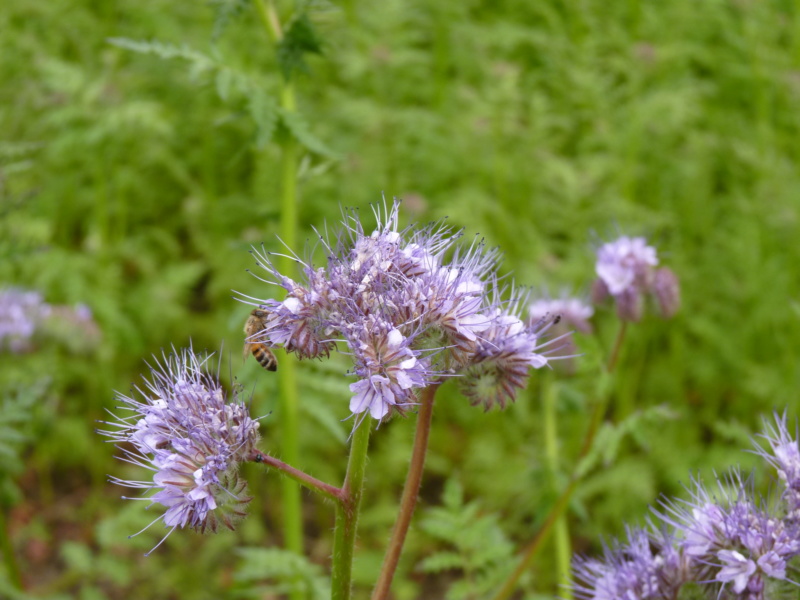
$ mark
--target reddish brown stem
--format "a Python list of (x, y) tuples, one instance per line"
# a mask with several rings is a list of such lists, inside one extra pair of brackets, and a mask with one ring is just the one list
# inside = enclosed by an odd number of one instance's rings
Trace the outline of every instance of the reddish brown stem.
[(424, 389), (421, 395), (421, 404), (419, 412), (411, 461), (401, 500), (398, 518), (386, 553), (380, 575), (372, 594), (372, 600), (382, 600), (388, 597), (390, 591), (393, 578), (397, 568), (406, 536), (409, 528), (416, 504), (421, 483), (431, 426), (435, 394), (440, 384), (433, 384)]
[(316, 478), (256, 449), (252, 451), (248, 457), (250, 461), (261, 463), (278, 470), (307, 488), (339, 503), (345, 502), (345, 492), (341, 489), (321, 481)]

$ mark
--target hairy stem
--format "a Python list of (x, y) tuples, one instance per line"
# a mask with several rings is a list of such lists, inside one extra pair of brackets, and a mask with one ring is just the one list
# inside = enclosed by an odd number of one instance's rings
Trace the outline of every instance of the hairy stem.
[(365, 414), (353, 433), (346, 476), (342, 489), (343, 495), (342, 502), (337, 505), (335, 522), (331, 584), (332, 582), (331, 596), (332, 600), (349, 600), (351, 592), (352, 567), (359, 512), (365, 474), (369, 438), (371, 430), (371, 418)]
[(380, 575), (372, 595), (372, 600), (384, 599), (388, 597), (395, 572), (397, 568), (406, 536), (409, 528), (416, 504), (420, 487), (427, 450), (432, 418), (435, 395), (440, 384), (432, 384), (423, 390), (410, 466), (402, 495), (398, 518), (385, 556)]
[[(297, 380), (295, 364), (292, 360), (284, 360), (279, 371), (281, 444), (283, 455), (290, 464), (297, 464), (299, 456), (298, 399)], [(283, 142), (280, 164), (281, 196), (281, 219), (280, 228), (282, 241), (290, 248), (296, 247), (297, 213), (297, 186), (298, 152), (296, 141), (288, 135)], [(303, 532), (300, 487), (293, 479), (285, 478), (282, 483), (282, 515), (285, 544), (288, 549), (299, 554), (303, 553)], [(284, 34), (277, 11), (272, 0), (254, 0), (258, 14), (272, 43), (276, 45), (280, 43)], [(297, 110), (293, 83), (282, 77), (280, 91), (280, 103), (282, 108), (290, 113)], [(280, 266), (282, 272), (291, 278), (296, 266), (290, 258), (284, 257)], [(298, 600), (302, 597), (299, 592), (292, 592), (292, 600)]]
[(344, 501), (344, 493), (342, 489), (323, 482), (308, 474), (295, 468), (288, 464), (278, 459), (264, 453), (259, 450), (253, 450), (249, 456), (248, 460), (264, 464), (280, 471), (285, 475), (296, 481), (301, 485), (330, 499), (340, 503)]

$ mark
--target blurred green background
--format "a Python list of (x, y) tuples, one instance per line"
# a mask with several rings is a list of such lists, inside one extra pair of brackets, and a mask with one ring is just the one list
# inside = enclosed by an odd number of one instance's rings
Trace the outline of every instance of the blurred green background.
[[(691, 470), (707, 477), (732, 465), (760, 466), (746, 450), (763, 417), (776, 410), (797, 416), (800, 265), (800, 7), (787, 0), (558, 1), (350, 2), (279, 5), (282, 14), (306, 12), (324, 51), (308, 57), (309, 73), (295, 73), (299, 110), (306, 133), (299, 177), (301, 239), (314, 236), (311, 225), (336, 225), (342, 206), (359, 207), (369, 228), (370, 202), (401, 196), (403, 224), (443, 218), (505, 251), (503, 270), (521, 284), (587, 295), (593, 275), (593, 247), (620, 234), (646, 235), (682, 282), (684, 307), (671, 322), (650, 315), (630, 330), (611, 392), (609, 423), (626, 419), (577, 491), (569, 512), (570, 536), (577, 552), (596, 552), (603, 537), (622, 534), (625, 520), (642, 523), (660, 493), (679, 494)], [(146, 474), (113, 458), (115, 450), (93, 431), (120, 392), (141, 381), (145, 360), (173, 345), (221, 350), (223, 378), (234, 376), (253, 394), (253, 413), (264, 415), (262, 449), (280, 456), (275, 379), (251, 360), (241, 364), (242, 325), (249, 309), (232, 299), (232, 290), (260, 298), (276, 293), (245, 272), (254, 266), (250, 244), (278, 251), (280, 133), (253, 97), (228, 97), (217, 71), (109, 45), (112, 36), (184, 45), (257, 82), (267, 99), (276, 96), (282, 78), (272, 48), (250, 3), (70, 0), (4, 0), (0, 23), (0, 285), (39, 290), (52, 303), (89, 305), (103, 335), (91, 350), (52, 335), (40, 336), (32, 353), (0, 355), (4, 410), (0, 414), (2, 501), (13, 548), (29, 597), (189, 599), (280, 596), (284, 557), (236, 549), (280, 547), (279, 477), (249, 464), (245, 470), (256, 498), (238, 532), (207, 536), (178, 531), (151, 557), (142, 556), (161, 536), (160, 526), (128, 541), (159, 512), (122, 499), (106, 474), (139, 479)], [(513, 565), (512, 554), (533, 536), (575, 461), (593, 402), (606, 382), (599, 374), (617, 328), (613, 311), (601, 308), (594, 319), (597, 336), (575, 336), (582, 353), (575, 373), (554, 372), (561, 460), (554, 470), (544, 457), (540, 372), (506, 412), (473, 409), (449, 386), (439, 395), (421, 500), (395, 587), (397, 598), (483, 598)], [(391, 421), (373, 435), (355, 569), (356, 597), (364, 597), (376, 577), (405, 474), (414, 427), (414, 419)], [(301, 363), (301, 468), (338, 485), (346, 464), (347, 362)], [(331, 551), (332, 507), (304, 494), (305, 546), (316, 571), (304, 565), (306, 580), (321, 584)], [(546, 598), (556, 595), (552, 552), (543, 552), (517, 597)], [(0, 596), (15, 597), (6, 575), (0, 575)], [(769, 481), (761, 465), (756, 485)]]

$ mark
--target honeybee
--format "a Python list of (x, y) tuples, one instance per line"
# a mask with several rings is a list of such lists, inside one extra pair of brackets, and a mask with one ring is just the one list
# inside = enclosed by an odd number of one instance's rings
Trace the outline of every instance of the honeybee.
[(266, 328), (266, 319), (269, 313), (259, 308), (254, 308), (250, 314), (245, 324), (244, 331), (246, 338), (244, 348), (244, 356), (245, 360), (249, 351), (252, 354), (261, 366), (265, 369), (273, 372), (277, 370), (277, 359), (269, 347), (261, 341), (251, 341), (250, 338), (254, 336)]

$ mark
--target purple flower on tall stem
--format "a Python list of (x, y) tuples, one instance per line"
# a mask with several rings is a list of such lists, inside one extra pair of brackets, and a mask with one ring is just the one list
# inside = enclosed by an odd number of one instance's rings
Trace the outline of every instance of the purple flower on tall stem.
[(319, 236), (327, 255), (327, 266), (318, 268), (294, 255), (301, 264), (304, 280), (298, 283), (281, 274), (265, 251), (253, 253), (268, 276), (263, 280), (282, 287), (287, 294), (284, 300), (250, 300), (269, 314), (266, 326), (257, 339), (271, 345), (280, 345), (302, 359), (320, 357), (337, 348), (353, 357), (356, 380), (351, 386), (350, 410), (355, 414), (369, 413), (374, 419), (382, 419), (416, 404), (418, 391), (448, 376), (464, 376), (468, 381), (478, 364), (486, 368), (491, 360), (498, 390), (483, 402), (504, 405), (524, 383), (530, 368), (539, 368), (548, 363), (539, 338), (541, 332), (523, 324), (515, 312), (517, 301), (501, 302), (494, 282), (500, 253), (477, 240), (465, 248), (455, 245), (462, 235), (439, 223), (420, 228), (398, 228), (398, 201), (375, 211), (376, 229), (368, 234), (355, 211), (344, 213), (344, 230), (333, 240)]
[(205, 371), (206, 361), (190, 349), (173, 354), (151, 368), (151, 378), (143, 388), (136, 388), (139, 398), (118, 394), (121, 407), (128, 414), (116, 415), (117, 420), (105, 423), (117, 429), (100, 432), (119, 445), (122, 460), (147, 469), (153, 473), (152, 481), (126, 480), (111, 476), (112, 482), (125, 487), (141, 490), (143, 496), (138, 499), (165, 506), (167, 510), (152, 522), (163, 521), (170, 530), (157, 547), (177, 528), (189, 527), (199, 531), (216, 531), (220, 523), (232, 529), (236, 520), (244, 516), (246, 504), (251, 500), (246, 494), (246, 484), (237, 475), (238, 464), (245, 461), (257, 442), (259, 424), (250, 417), (247, 408), (234, 390), (230, 401), (217, 378)]
[(639, 321), (643, 314), (646, 295), (652, 295), (663, 317), (672, 317), (677, 311), (680, 304), (680, 292), (678, 279), (672, 270), (665, 268), (656, 269), (659, 263), (655, 248), (648, 245), (645, 238), (622, 236), (616, 240), (602, 245), (597, 250), (596, 272), (599, 278), (593, 284), (592, 295), (595, 302), (600, 303), (610, 296), (614, 298), (618, 314), (621, 319), (634, 322)]

